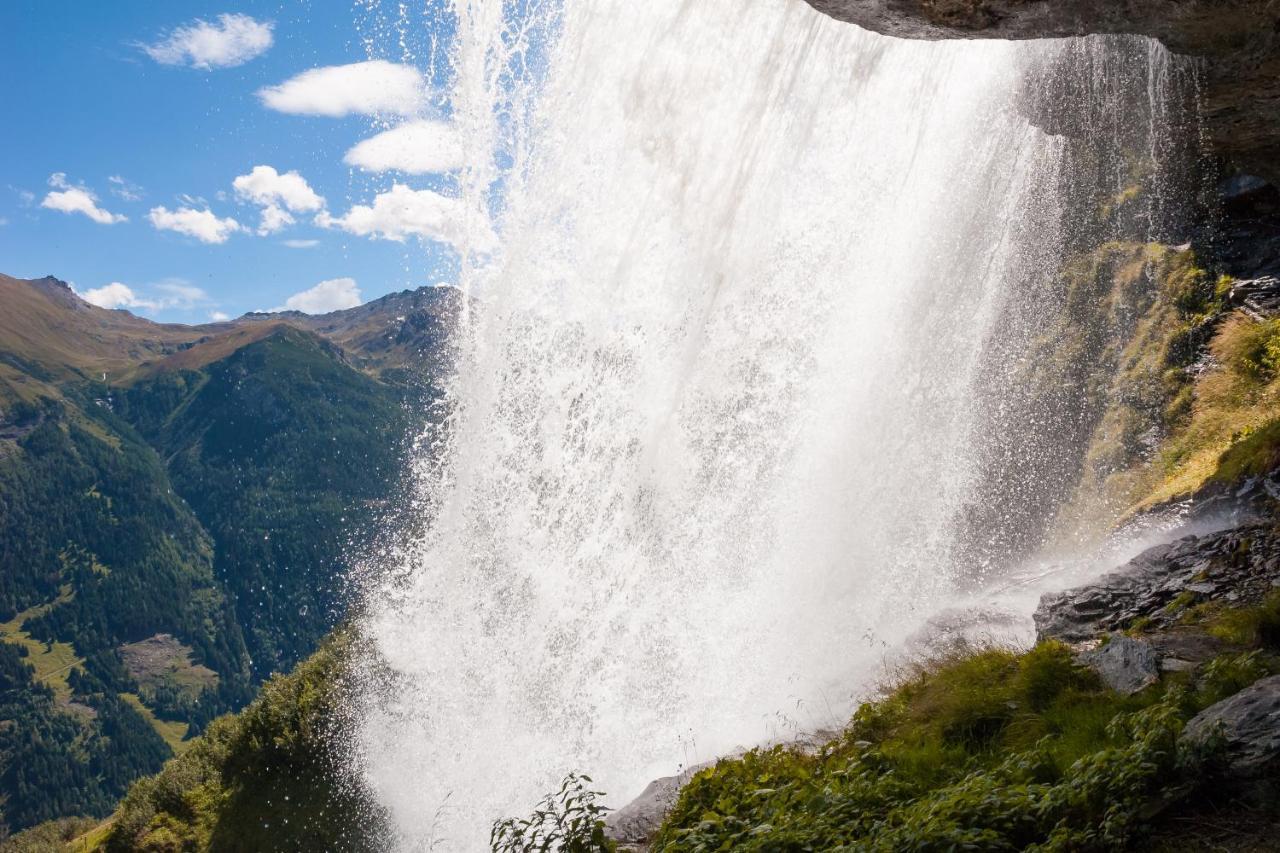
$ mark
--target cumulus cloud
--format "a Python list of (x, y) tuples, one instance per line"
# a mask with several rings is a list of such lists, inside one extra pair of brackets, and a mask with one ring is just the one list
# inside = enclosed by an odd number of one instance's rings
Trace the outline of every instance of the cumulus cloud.
[(155, 302), (138, 297), (130, 287), (120, 282), (113, 282), (101, 287), (88, 290), (80, 295), (85, 301), (102, 308), (109, 309), (130, 308), (153, 309), (157, 307)]
[(134, 202), (141, 200), (142, 196), (142, 187), (119, 175), (113, 175), (108, 177), (108, 181), (111, 185), (110, 190), (112, 194), (125, 201)]
[(209, 315), (209, 319), (214, 322), (225, 322), (231, 319), (230, 315), (221, 311), (212, 311)]
[(257, 165), (247, 174), (236, 177), (233, 182), (233, 187), (238, 197), (262, 206), (261, 220), (258, 233), (264, 235), (273, 233), (295, 222), (290, 212), (309, 212), (323, 209), (325, 200), (315, 192), (298, 172), (292, 171), (281, 174), (271, 166)]
[(272, 309), (273, 312), (292, 310), (310, 314), (320, 314), (355, 307), (362, 303), (361, 293), (354, 278), (345, 277), (322, 281), (313, 287), (290, 296), (282, 306)]
[(324, 206), (324, 199), (313, 191), (304, 178), (296, 170), (281, 174), (272, 166), (260, 165), (254, 167), (251, 172), (234, 179), (233, 186), (238, 196), (262, 205), (279, 204), (293, 211), (310, 211), (317, 210)]
[(184, 207), (171, 211), (162, 205), (151, 209), (147, 218), (157, 230), (172, 230), (195, 238), (205, 243), (216, 244), (224, 243), (233, 234), (244, 229), (237, 221), (230, 217), (221, 219), (208, 209), (200, 210)]
[(205, 291), (181, 279), (169, 279), (154, 285), (155, 295), (143, 296), (129, 286), (120, 282), (112, 282), (101, 287), (91, 289), (79, 295), (87, 302), (106, 309), (135, 309), (149, 311), (168, 309), (187, 310), (209, 302), (209, 297)]
[(316, 224), (328, 228), (337, 228), (356, 235), (402, 242), (410, 236), (456, 243), (463, 235), (463, 208), (458, 201), (428, 190), (415, 190), (396, 182), (391, 190), (377, 195), (371, 205), (354, 205), (344, 216), (334, 217), (323, 210), (316, 218)]
[(379, 172), (395, 170), (412, 174), (437, 173), (457, 169), (465, 164), (464, 150), (455, 130), (448, 123), (426, 120), (410, 122), (378, 134), (355, 145), (345, 155), (345, 163), (368, 171)]
[(284, 246), (295, 249), (304, 249), (313, 248), (319, 245), (319, 240), (313, 239), (287, 239), (282, 241)]
[(423, 76), (413, 67), (379, 59), (351, 64), (316, 68), (302, 73), (281, 84), (260, 89), (257, 95), (266, 107), (283, 113), (340, 117), (353, 114), (414, 115), (426, 105), (427, 89)]
[(96, 194), (82, 186), (73, 186), (67, 181), (65, 173), (58, 172), (52, 174), (48, 180), (49, 185), (54, 189), (47, 194), (41, 203), (41, 207), (68, 213), (80, 213), (100, 224), (114, 224), (127, 221), (127, 217), (121, 214), (114, 214), (100, 207)]
[(214, 23), (199, 19), (174, 29), (165, 38), (151, 45), (142, 45), (142, 50), (155, 61), (167, 65), (185, 65), (206, 70), (239, 66), (265, 53), (272, 45), (274, 24), (269, 21), (259, 21), (245, 14), (221, 14)]

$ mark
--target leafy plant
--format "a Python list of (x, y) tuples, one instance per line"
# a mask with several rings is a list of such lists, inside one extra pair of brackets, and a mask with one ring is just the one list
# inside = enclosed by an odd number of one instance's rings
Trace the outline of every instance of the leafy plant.
[(600, 853), (612, 853), (617, 846), (605, 836), (605, 815), (609, 810), (595, 800), (604, 794), (587, 787), (593, 782), (588, 776), (571, 773), (563, 780), (558, 792), (546, 796), (528, 818), (507, 818), (495, 822), (491, 828), (490, 843), (493, 853)]

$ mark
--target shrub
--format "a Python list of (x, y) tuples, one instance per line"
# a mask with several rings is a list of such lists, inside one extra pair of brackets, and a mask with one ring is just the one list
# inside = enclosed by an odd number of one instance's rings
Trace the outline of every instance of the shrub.
[(528, 818), (509, 818), (496, 821), (491, 828), (490, 843), (493, 853), (544, 853), (549, 850), (564, 853), (612, 853), (617, 846), (605, 836), (605, 814), (609, 810), (595, 801), (604, 794), (586, 787), (593, 781), (588, 776), (569, 773), (556, 794), (548, 794)]
[(652, 845), (655, 853), (706, 851), (913, 850), (1067, 851), (1117, 849), (1135, 840), (1153, 803), (1191, 777), (1203, 757), (1181, 753), (1177, 741), (1183, 722), (1197, 702), (1178, 689), (1125, 698), (1103, 688), (1093, 674), (1075, 665), (1066, 646), (1045, 642), (1023, 656), (1003, 649), (961, 649), (941, 660), (914, 668), (889, 695), (859, 708), (846, 734), (814, 756), (779, 747), (756, 750), (697, 773), (684, 789)]

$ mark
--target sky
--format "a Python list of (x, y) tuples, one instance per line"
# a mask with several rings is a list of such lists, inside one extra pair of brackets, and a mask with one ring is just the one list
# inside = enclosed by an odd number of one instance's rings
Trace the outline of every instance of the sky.
[(449, 38), (448, 25), (423, 2), (239, 2), (6, 0), (0, 7), (0, 100), (7, 129), (0, 136), (0, 273), (26, 279), (51, 275), (69, 282), (88, 301), (166, 322), (200, 323), (260, 310), (294, 308), (315, 313), (347, 307), (399, 290), (453, 280), (457, 262), (451, 246), (458, 220), (449, 173), (460, 166), (464, 152), (450, 130), (438, 46)]

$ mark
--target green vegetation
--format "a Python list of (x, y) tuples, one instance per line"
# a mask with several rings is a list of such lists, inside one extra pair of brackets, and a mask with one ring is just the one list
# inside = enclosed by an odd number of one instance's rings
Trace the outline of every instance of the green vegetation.
[(1192, 492), (1210, 480), (1231, 484), (1248, 475), (1266, 473), (1280, 461), (1280, 361), (1280, 321), (1259, 322), (1239, 313), (1225, 318), (1208, 347), (1217, 364), (1195, 380), (1191, 404), (1183, 422), (1163, 448), (1159, 463), (1164, 480), (1140, 505), (1145, 506)]
[(312, 651), (343, 612), (342, 586), (351, 550), (357, 550), (397, 485), (402, 441), (411, 423), (402, 390), (383, 385), (343, 363), (340, 351), (309, 333), (283, 327), (199, 371), (166, 374), (128, 390), (117, 406), (165, 456), (173, 483), (212, 535), (215, 573), (222, 579), (248, 646), (255, 678), (287, 670)]
[(62, 818), (55, 821), (46, 822), (0, 842), (0, 853), (48, 853), (65, 850), (69, 843), (75, 839), (93, 830), (98, 823), (96, 818)]
[(1280, 590), (1257, 604), (1237, 607), (1214, 604), (1189, 608), (1178, 632), (1203, 632), (1228, 643), (1228, 650), (1188, 673), (1166, 674), (1162, 681), (1130, 697), (1106, 689), (1092, 671), (1076, 665), (1072, 649), (1050, 640), (1021, 653), (1007, 649), (960, 647), (947, 656), (908, 668), (879, 700), (863, 704), (842, 736), (815, 753), (780, 747), (755, 750), (700, 772), (687, 784), (654, 841), (653, 851), (951, 850), (1074, 851), (1123, 849), (1147, 841), (1155, 816), (1161, 815), (1160, 849), (1204, 849), (1187, 840), (1215, 835), (1214, 821), (1182, 833), (1185, 846), (1167, 832), (1169, 816), (1212, 807), (1248, 820), (1250, 838), (1267, 839), (1275, 824), (1237, 801), (1215, 802), (1215, 746), (1189, 747), (1178, 739), (1184, 723), (1197, 712), (1280, 670)]
[(1207, 624), (1207, 630), (1211, 635), (1235, 645), (1265, 649), (1280, 653), (1280, 590), (1274, 590), (1258, 606), (1213, 611), (1201, 617)]
[(862, 706), (844, 735), (813, 755), (781, 747), (752, 752), (696, 774), (683, 791), (655, 841), (654, 851), (759, 850), (1080, 850), (1120, 848), (1135, 840), (1160, 804), (1193, 782), (1205, 756), (1189, 754), (1177, 744), (1182, 725), (1200, 704), (1200, 694), (1174, 684), (1125, 698), (1102, 687), (1092, 673), (1075, 665), (1067, 647), (1046, 642), (1022, 655), (1003, 649), (965, 649), (912, 671), (883, 699)]
[(99, 848), (111, 851), (143, 851), (380, 850), (386, 841), (383, 817), (369, 797), (343, 769), (342, 712), (348, 705), (344, 677), (346, 656), (351, 650), (351, 639), (340, 633), (288, 676), (277, 676), (265, 684), (259, 697), (238, 715), (218, 719), (186, 753), (170, 761), (159, 775), (138, 782), (123, 801)]
[[(56, 359), (76, 353), (47, 333), (33, 357), (3, 351), (24, 328), (0, 323), (0, 566), (0, 642), (21, 652), (24, 668), (0, 707), (0, 836), (51, 818), (106, 815), (135, 778), (154, 772), (219, 715), (244, 706), (261, 680), (307, 656), (345, 611), (342, 578), (398, 486), (400, 444), (411, 420), (408, 386), (386, 385), (348, 365), (345, 353), (311, 333), (281, 325), (252, 326), (237, 339), (201, 341), (143, 369), (126, 368), (125, 354), (103, 351), (110, 367), (131, 376), (132, 385), (106, 384), (78, 361), (59, 366)], [(24, 308), (53, 328), (61, 315), (39, 300)], [(136, 319), (126, 334), (150, 335), (155, 325)], [(170, 346), (161, 340), (138, 345), (146, 355)], [(76, 323), (94, 319), (96, 308), (69, 315)]]
[(1077, 472), (1059, 471), (1053, 476), (1078, 482), (1052, 526), (1066, 539), (1081, 529), (1106, 529), (1127, 515), (1188, 495), (1212, 483), (1230, 484), (1280, 466), (1280, 318), (1258, 321), (1225, 305), (1233, 279), (1207, 271), (1191, 249), (1152, 243), (1112, 241), (1075, 256), (1062, 268), (1055, 319), (1039, 333), (1023, 380), (1031, 395), (1030, 411), (1074, 412), (1068, 423), (1050, 419), (1054, 434), (1045, 440), (1079, 447), (1081, 463)]
[(529, 818), (509, 818), (496, 821), (491, 828), (490, 845), (494, 853), (535, 853), (554, 849), (566, 853), (613, 853), (618, 846), (605, 835), (607, 809), (595, 801), (604, 794), (588, 787), (592, 782), (591, 777), (570, 773), (555, 794), (548, 794)]
[(208, 537), (186, 505), (174, 495), (157, 455), (105, 407), (76, 405), (71, 395), (10, 406), (10, 415), (27, 425), (0, 460), (0, 580), (0, 650), (21, 656), (0, 707), (0, 776), (0, 824), (14, 830), (63, 815), (105, 815), (137, 776), (155, 772), (171, 752), (149, 712), (121, 697), (135, 687), (119, 664), (118, 645), (161, 631), (181, 637), (202, 663), (225, 674), (228, 691), (204, 697), (212, 713), (232, 706), (249, 692), (246, 654), (213, 573)]
[(75, 703), (57, 701), (53, 689), (36, 679), (34, 669), (26, 661), (26, 647), (0, 642), (0, 719), (12, 722), (0, 727), (0, 789), (5, 790), (4, 816), (9, 825), (23, 827), (75, 813), (106, 814), (136, 777), (157, 771), (170, 751), (148, 722), (126, 703), (110, 692), (85, 692), (76, 683)]

